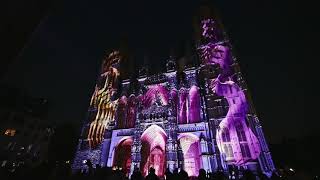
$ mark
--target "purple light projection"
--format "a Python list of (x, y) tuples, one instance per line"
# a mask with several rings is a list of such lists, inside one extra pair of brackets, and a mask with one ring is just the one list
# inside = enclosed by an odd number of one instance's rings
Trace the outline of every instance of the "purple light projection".
[(128, 98), (127, 114), (127, 125), (126, 127), (130, 128), (134, 127), (135, 120), (136, 116), (136, 106), (137, 100), (135, 96), (134, 95), (130, 95), (129, 100)]
[(176, 107), (178, 104), (178, 93), (176, 89), (174, 88), (170, 91), (170, 95), (173, 105), (172, 103), (173, 107)]
[[(142, 101), (145, 108), (147, 108), (151, 106), (152, 104), (156, 103), (160, 103), (162, 105), (168, 105), (168, 101), (169, 97), (168, 98), (169, 92), (164, 86), (160, 85), (154, 85), (147, 88), (149, 88), (148, 90), (142, 98)], [(156, 100), (160, 100), (160, 102), (158, 101)]]
[[(249, 168), (256, 169), (260, 167), (262, 171), (274, 170), (274, 166), (257, 117), (253, 114), (248, 121), (254, 123), (256, 129), (251, 129), (247, 123), (248, 102), (245, 93), (233, 78), (235, 74), (230, 48), (223, 38), (223, 33), (212, 19), (203, 21), (203, 37), (206, 43), (199, 47), (201, 51), (202, 64), (194, 69), (186, 69), (180, 75), (177, 71), (140, 79), (137, 92), (142, 92), (137, 96), (133, 95), (118, 97), (118, 85), (120, 72), (118, 71), (121, 57), (119, 52), (113, 52), (104, 60), (102, 73), (99, 77), (90, 105), (90, 116), (83, 129), (89, 128), (79, 141), (77, 152), (73, 165), (73, 169), (86, 168), (82, 161), (89, 158), (93, 163), (103, 166), (115, 166), (122, 167), (129, 175), (139, 168), (145, 177), (150, 167), (154, 167), (157, 175), (163, 177), (167, 166), (171, 171), (177, 168), (182, 168), (187, 171), (189, 176), (197, 176), (200, 168), (213, 172), (217, 171), (221, 167), (225, 169), (229, 164), (245, 165)], [(126, 81), (122, 81), (121, 95), (131, 93), (131, 85)], [(226, 159), (210, 155), (216, 146)], [(219, 112), (221, 106), (225, 106), (225, 101), (221, 101), (224, 97), (229, 106), (227, 114)], [(211, 129), (217, 130), (216, 135), (216, 142), (211, 142)], [(214, 123), (201, 122), (203, 117)], [(207, 89), (208, 86), (219, 98)], [(259, 136), (259, 142), (253, 131)], [(254, 160), (259, 156), (259, 161)], [(218, 128), (215, 122), (219, 122)], [(264, 153), (260, 153), (262, 148)]]
[(193, 86), (190, 88), (189, 95), (190, 102), (189, 119), (189, 123), (195, 123), (200, 121), (200, 97), (199, 88), (197, 86)]
[(187, 96), (188, 94), (186, 89), (185, 88), (181, 88), (179, 94), (179, 104), (180, 102), (179, 107), (180, 107), (179, 114), (179, 124), (183, 124), (187, 123), (187, 117), (188, 111), (187, 100), (188, 102)]
[(200, 153), (199, 148), (200, 150), (199, 143), (199, 138), (196, 136), (190, 133), (181, 133), (179, 139), (181, 148), (183, 153), (184, 161), (184, 169), (188, 174), (190, 176), (198, 176), (198, 174), (200, 167)]
[(220, 122), (216, 137), (219, 150), (226, 154), (227, 160), (233, 160), (235, 165), (240, 165), (250, 160), (258, 158), (261, 151), (259, 143), (257, 138), (250, 128), (246, 125), (246, 114), (248, 110), (248, 104), (244, 93), (236, 83), (232, 79), (231, 74), (232, 70), (231, 68), (232, 60), (229, 47), (223, 44), (218, 43), (215, 35), (214, 34), (216, 28), (213, 19), (203, 21), (203, 36), (211, 41), (209, 43), (201, 47), (202, 53), (203, 63), (208, 64), (217, 64), (221, 68), (221, 72), (216, 79), (211, 80), (210, 86), (217, 95), (222, 96), (227, 100), (229, 107), (226, 117)]
[[(235, 164), (239, 165), (244, 163), (248, 160), (255, 159), (259, 156), (260, 152), (260, 146), (258, 141), (256, 137), (250, 128), (246, 124), (245, 120), (248, 107), (245, 95), (242, 91), (237, 84), (230, 80), (223, 82), (220, 81), (219, 76), (217, 79), (213, 80), (211, 85), (213, 90), (217, 95), (225, 97), (229, 105), (229, 109), (227, 114), (225, 118), (220, 122), (218, 132), (216, 137), (218, 144), (218, 146), (221, 151), (226, 153), (225, 150), (227, 148), (223, 147), (230, 142), (232, 148)], [(227, 131), (229, 131), (230, 138), (223, 138), (222, 134)], [(247, 147), (249, 147), (249, 152), (247, 152)], [(243, 147), (240, 145), (243, 144)]]

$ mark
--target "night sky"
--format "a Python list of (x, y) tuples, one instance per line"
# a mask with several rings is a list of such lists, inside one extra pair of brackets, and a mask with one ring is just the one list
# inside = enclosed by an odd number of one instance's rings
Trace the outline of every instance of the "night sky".
[[(133, 55), (126, 64), (127, 67), (131, 66), (135, 69), (142, 64), (144, 55), (148, 56), (152, 69), (159, 70), (158, 66), (163, 66), (172, 46), (178, 46), (182, 43), (192, 42), (192, 17), (195, 13), (199, 3), (195, 1), (182, 2), (163, 2), (159, 4), (153, 2), (133, 1), (129, 3), (112, 3), (108, 1), (88, 1), (70, 0), (64, 2), (54, 3), (47, 14), (41, 21), (16, 59), (10, 66), (4, 79), (12, 85), (25, 89), (33, 96), (48, 98), (50, 106), (49, 119), (53, 122), (73, 122), (78, 125), (84, 120), (90, 97), (95, 85), (95, 81), (99, 71), (101, 60), (105, 52), (117, 47), (121, 44), (127, 44)], [(290, 1), (273, 1), (261, 2), (249, 1), (241, 2), (216, 0), (215, 6), (220, 12), (222, 20), (233, 43), (235, 54), (239, 61), (250, 91), (251, 91), (256, 109), (263, 126), (267, 139), (272, 143), (278, 142), (284, 137), (293, 137), (298, 138), (315, 133), (319, 123), (318, 119), (314, 117), (307, 117), (305, 111), (307, 95), (315, 91), (310, 79), (306, 78), (308, 71), (311, 71), (309, 59), (314, 59), (315, 50), (310, 43), (306, 44), (302, 43), (305, 39), (301, 36), (301, 32), (310, 36), (313, 32), (302, 31), (309, 24), (303, 24), (300, 18), (297, 5)], [(313, 105), (309, 104), (308, 108)]]

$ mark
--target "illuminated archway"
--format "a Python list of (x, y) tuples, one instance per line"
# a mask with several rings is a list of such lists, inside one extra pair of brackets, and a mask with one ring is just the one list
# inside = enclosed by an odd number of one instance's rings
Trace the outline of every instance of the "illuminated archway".
[(197, 136), (190, 133), (182, 133), (184, 134), (180, 134), (178, 138), (180, 142), (180, 145), (182, 149), (184, 162), (184, 169), (188, 174), (190, 176), (198, 176), (198, 173), (201, 165), (200, 162), (200, 146), (199, 139)]
[(141, 168), (143, 176), (147, 175), (148, 170), (151, 166), (155, 169), (155, 173), (160, 177), (164, 176), (165, 166), (165, 147), (167, 136), (164, 130), (160, 127), (156, 125), (152, 125), (148, 128), (147, 128), (141, 136), (142, 147), (141, 150)]
[(118, 145), (116, 146), (115, 151), (114, 157), (113, 166), (116, 166), (122, 168), (125, 172), (127, 175), (130, 171), (131, 159), (131, 148), (133, 140), (129, 137), (130, 138), (125, 138), (121, 140), (120, 141)]

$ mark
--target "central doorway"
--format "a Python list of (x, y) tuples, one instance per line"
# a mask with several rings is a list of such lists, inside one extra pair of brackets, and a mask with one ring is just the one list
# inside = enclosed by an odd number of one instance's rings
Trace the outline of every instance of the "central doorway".
[(128, 175), (130, 171), (131, 159), (131, 154), (132, 138), (123, 138), (116, 147), (115, 150), (113, 165), (119, 168), (122, 168), (126, 175)]
[(157, 176), (162, 177), (164, 176), (165, 167), (166, 161), (165, 146), (167, 138), (167, 136), (165, 132), (162, 128), (157, 125), (151, 125), (151, 126), (147, 128), (144, 132), (141, 137), (142, 146), (141, 151), (141, 168), (143, 176), (147, 176), (150, 167), (153, 167)]

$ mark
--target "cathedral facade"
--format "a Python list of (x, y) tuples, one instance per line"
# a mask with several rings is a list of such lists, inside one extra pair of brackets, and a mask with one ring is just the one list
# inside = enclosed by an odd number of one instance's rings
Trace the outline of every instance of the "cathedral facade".
[(178, 71), (176, 67), (176, 59), (168, 58), (165, 72), (153, 75), (149, 75), (145, 69), (140, 71), (137, 79), (124, 80), (120, 79), (121, 74), (119, 66), (122, 59), (121, 52), (115, 51), (106, 56), (103, 61), (101, 71), (94, 90), (88, 111), (88, 115), (82, 129), (72, 169), (80, 169), (87, 168), (86, 161), (90, 160), (94, 167), (97, 163), (102, 166), (121, 168), (129, 175), (135, 170), (139, 169), (143, 175), (147, 175), (149, 167), (153, 167), (158, 176), (164, 176), (165, 170), (184, 169), (191, 176), (197, 176), (200, 168), (210, 172), (222, 171), (228, 173), (230, 169), (249, 169), (253, 171), (271, 172), (275, 169), (262, 129), (260, 122), (255, 112), (244, 80), (241, 74), (237, 60), (232, 55), (230, 44), (213, 18), (201, 21), (202, 35), (202, 43), (197, 46), (198, 54), (196, 59), (197, 65)]

